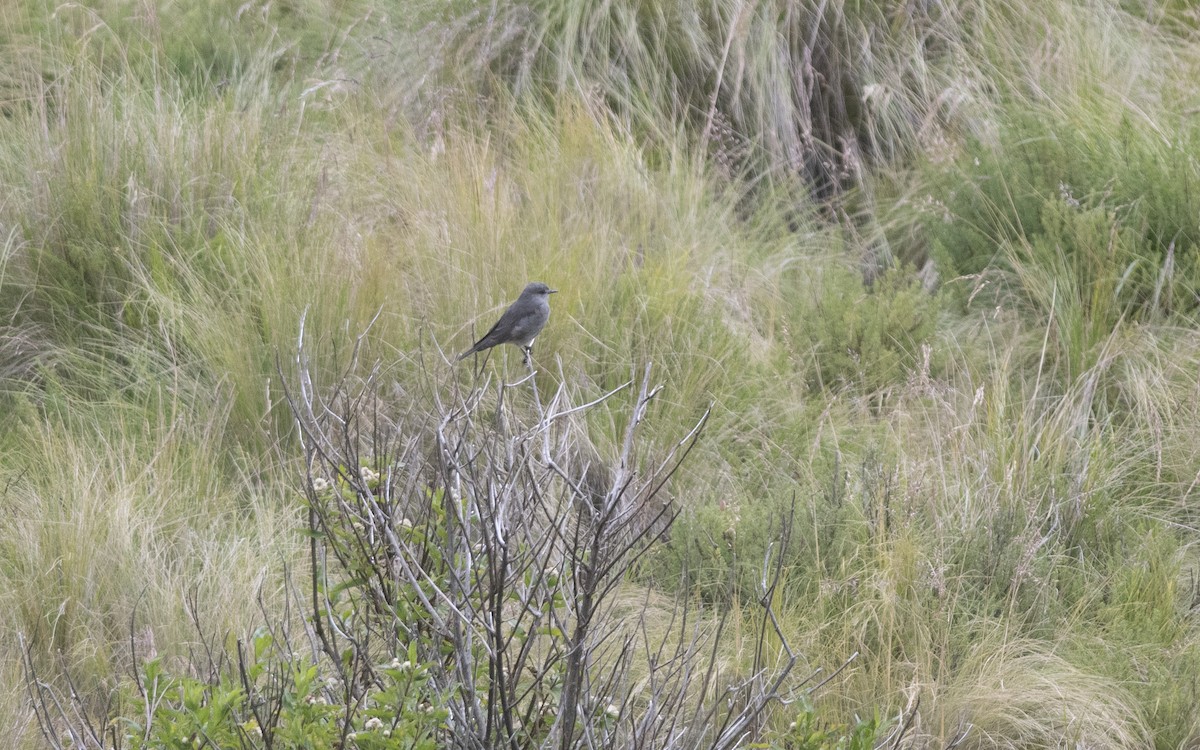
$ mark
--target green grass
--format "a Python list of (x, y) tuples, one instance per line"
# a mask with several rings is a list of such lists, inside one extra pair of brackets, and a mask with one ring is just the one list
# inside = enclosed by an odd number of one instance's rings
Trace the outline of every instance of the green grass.
[[(815, 712), (834, 723), (914, 709), (910, 738), (940, 746), (971, 726), (965, 746), (1183, 746), (1196, 742), (1198, 476), (1197, 202), (1194, 21), (1166, 5), (1158, 16), (1116, 3), (934, 3), (919, 17), (876, 3), (831, 3), (822, 23), (763, 4), (710, 3), (690, 16), (645, 3), (530, 3), (488, 18), (485, 5), (416, 6), (410, 15), (381, 2), (216, 3), (190, 12), (175, 2), (56, 5), (30, 1), (0, 11), (0, 183), (0, 608), (0, 732), (26, 748), (40, 745), (22, 687), (18, 634), (43, 670), (69, 669), (93, 693), (130, 670), (129, 627), (140, 649), (183, 661), (197, 640), (190, 600), (210, 638), (243, 637), (279, 605), (285, 570), (302, 564), (300, 457), (282, 397), (303, 314), (318, 372), (337, 373), (370, 320), (366, 362), (383, 357), (403, 408), (421, 409), (421, 368), (444, 368), (532, 278), (561, 289), (535, 352), (540, 389), (600, 395), (649, 363), (665, 387), (647, 427), (663, 451), (711, 405), (709, 430), (670, 490), (685, 511), (670, 541), (642, 564), (640, 584), (669, 592), (685, 559), (706, 602), (720, 599), (723, 570), (740, 565), (743, 597), (750, 597), (777, 514), (796, 503), (795, 533), (780, 604), (806, 664), (833, 670), (855, 651), (859, 657), (815, 696)], [(617, 405), (589, 416), (596, 451), (611, 458), (628, 415)], [(496, 352), (485, 368), (512, 381), (523, 373), (515, 351)], [(794, 73), (821, 86), (810, 101), (791, 87)], [(730, 646), (731, 669), (750, 656)], [(810, 63), (795, 57), (814, 38)]]

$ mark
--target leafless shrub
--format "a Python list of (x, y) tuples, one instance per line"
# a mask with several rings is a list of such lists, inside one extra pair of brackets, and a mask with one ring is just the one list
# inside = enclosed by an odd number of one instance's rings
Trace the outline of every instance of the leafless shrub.
[[(769, 703), (782, 697), (796, 661), (769, 607), (777, 569), (773, 560), (764, 561), (761, 621), (757, 650), (745, 676), (733, 683), (719, 666), (717, 647), (724, 619), (700, 617), (682, 597), (669, 614), (670, 628), (648, 620), (663, 613), (648, 606), (616, 610), (617, 592), (634, 562), (668, 531), (678, 509), (664, 499), (664, 488), (701, 435), (707, 414), (652, 466), (638, 466), (639, 429), (662, 386), (653, 386), (648, 365), (639, 379), (582, 404), (563, 385), (543, 401), (533, 374), (512, 385), (485, 380), (466, 388), (451, 374), (431, 389), (430, 406), (406, 421), (390, 418), (379, 367), (360, 381), (343, 380), (328, 394), (316, 393), (302, 341), (297, 362), (300, 387), (290, 400), (306, 446), (313, 541), (313, 631), (321, 649), (335, 662), (350, 649), (364, 673), (347, 668), (341, 677), (349, 683), (371, 679), (372, 648), (398, 654), (418, 642), (422, 662), (434, 666), (436, 684), (449, 711), (450, 743), (458, 747), (733, 747), (757, 733)], [(631, 396), (633, 403), (616, 458), (605, 464), (578, 417)], [(347, 574), (365, 582), (350, 622), (322, 592)]]

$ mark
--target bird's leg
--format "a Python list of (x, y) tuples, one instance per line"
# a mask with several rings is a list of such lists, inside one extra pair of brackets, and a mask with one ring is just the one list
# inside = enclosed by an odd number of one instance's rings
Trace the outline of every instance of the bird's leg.
[(531, 355), (532, 345), (527, 346), (523, 347), (523, 364), (528, 367), (531, 367)]

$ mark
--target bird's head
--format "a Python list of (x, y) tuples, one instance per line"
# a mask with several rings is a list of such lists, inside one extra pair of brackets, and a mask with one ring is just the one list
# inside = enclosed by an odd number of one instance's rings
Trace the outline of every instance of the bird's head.
[(530, 282), (525, 288), (522, 293), (522, 297), (546, 296), (557, 292), (557, 290), (552, 289), (546, 284), (542, 282)]

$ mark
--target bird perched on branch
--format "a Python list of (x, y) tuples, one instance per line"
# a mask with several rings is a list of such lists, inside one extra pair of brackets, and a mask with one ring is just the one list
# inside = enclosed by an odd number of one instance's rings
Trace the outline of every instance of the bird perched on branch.
[(456, 360), (461, 360), (470, 355), (504, 343), (510, 343), (520, 346), (524, 353), (523, 362), (529, 366), (532, 345), (534, 340), (544, 327), (548, 319), (550, 311), (548, 299), (549, 295), (557, 292), (541, 282), (531, 282), (524, 289), (519, 297), (502, 315), (492, 328), (468, 350), (460, 355)]

